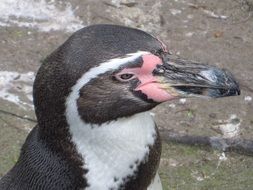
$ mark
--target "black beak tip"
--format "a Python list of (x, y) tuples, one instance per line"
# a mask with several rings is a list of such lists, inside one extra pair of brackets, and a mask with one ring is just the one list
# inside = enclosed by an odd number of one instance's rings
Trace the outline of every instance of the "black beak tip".
[(215, 98), (222, 97), (233, 96), (237, 96), (241, 94), (239, 83), (237, 81), (234, 77), (229, 71), (223, 69), (218, 72), (220, 73), (216, 75), (219, 76), (219, 80), (217, 80), (216, 85), (221, 87), (218, 89), (211, 89), (209, 90), (209, 94), (210, 96)]
[(228, 84), (229, 88), (227, 95), (228, 96), (236, 96), (241, 94), (240, 89), (239, 83), (237, 81), (232, 74), (233, 73), (228, 72), (230, 71), (224, 70), (224, 72), (226, 75), (226, 77), (225, 77)]
[(241, 93), (240, 89), (237, 89), (237, 95), (240, 95)]
[(236, 96), (240, 95), (240, 90), (239, 86), (234, 88), (229, 89), (226, 95), (227, 96)]
[(240, 89), (237, 87), (231, 87), (228, 89), (209, 89), (208, 92), (208, 96), (212, 97), (213, 98), (227, 97), (230, 96), (236, 96), (240, 95)]

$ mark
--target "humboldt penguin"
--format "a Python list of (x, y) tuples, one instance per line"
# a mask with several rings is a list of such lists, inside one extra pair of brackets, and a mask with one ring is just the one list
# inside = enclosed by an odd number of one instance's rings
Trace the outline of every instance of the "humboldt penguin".
[(43, 61), (35, 79), (33, 92), (35, 111), (38, 123), (29, 134), (22, 148), (20, 156), (16, 164), (0, 181), (0, 190), (154, 190), (162, 190), (162, 186), (157, 172), (161, 153), (161, 142), (157, 128), (150, 110), (161, 103), (182, 97), (219, 97), (239, 95), (240, 91), (238, 84), (229, 71), (191, 61), (173, 58), (169, 53), (165, 45), (155, 37), (140, 30), (122, 26), (112, 25), (92, 25), (84, 28), (76, 32), (64, 43)]

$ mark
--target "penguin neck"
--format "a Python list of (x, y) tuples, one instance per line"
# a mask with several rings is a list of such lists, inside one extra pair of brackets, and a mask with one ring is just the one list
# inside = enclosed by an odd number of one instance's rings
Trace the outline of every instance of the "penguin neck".
[(111, 147), (110, 148), (113, 152), (113, 148), (117, 149), (122, 144), (128, 144), (128, 148), (134, 148), (143, 143), (150, 144), (154, 143), (152, 135), (156, 134), (155, 128), (155, 124), (153, 118), (149, 112), (144, 112), (133, 115), (129, 117), (119, 118), (115, 120), (100, 124), (101, 125), (95, 124), (90, 124), (88, 123), (75, 121), (74, 123), (69, 123), (69, 130), (72, 137), (72, 141), (78, 146), (82, 148), (88, 148), (90, 147), (100, 149), (104, 149), (106, 145)]
[[(98, 125), (84, 123), (77, 120), (70, 122), (70, 118), (66, 117), (69, 123), (69, 130), (72, 137), (72, 141), (75, 145), (78, 152), (84, 160), (84, 164), (83, 168), (88, 172), (85, 177), (91, 189), (105, 189), (113, 187), (114, 188), (118, 188), (125, 178), (134, 174), (138, 168), (137, 168), (145, 159), (149, 152), (149, 147), (154, 144), (156, 137), (156, 133), (155, 124), (153, 118), (148, 111), (125, 118), (120, 118), (116, 120)], [(99, 179), (100, 183), (96, 183)]]

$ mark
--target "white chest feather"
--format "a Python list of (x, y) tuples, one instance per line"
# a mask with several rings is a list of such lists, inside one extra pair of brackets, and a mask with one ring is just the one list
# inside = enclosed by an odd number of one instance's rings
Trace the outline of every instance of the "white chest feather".
[(88, 190), (97, 190), (116, 189), (123, 181), (123, 179), (130, 175), (131, 176), (137, 168), (138, 164), (143, 160), (149, 151), (148, 145), (152, 145), (154, 143), (155, 127), (152, 116), (148, 113), (141, 113), (128, 118), (123, 118), (100, 126), (84, 125), (86, 124), (80, 125), (79, 124), (70, 127), (73, 142), (76, 144), (78, 152), (82, 155), (85, 163), (84, 168), (89, 170), (85, 176), (89, 185)]

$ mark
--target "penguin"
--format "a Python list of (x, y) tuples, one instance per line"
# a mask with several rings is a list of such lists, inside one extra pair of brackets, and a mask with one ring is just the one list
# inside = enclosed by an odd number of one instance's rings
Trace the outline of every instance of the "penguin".
[(157, 171), (161, 154), (161, 141), (158, 130), (153, 117), (148, 111), (161, 103), (183, 97), (210, 97), (214, 98), (239, 95), (240, 91), (238, 83), (229, 71), (204, 64), (186, 60), (173, 58), (169, 53), (165, 45), (155, 37), (141, 30), (117, 25), (92, 25), (75, 32), (69, 39), (44, 60), (37, 73), (33, 89), (34, 105), (38, 123), (29, 134), (23, 146), (18, 160), (14, 167), (0, 180), (0, 190), (162, 190), (161, 182)]

